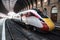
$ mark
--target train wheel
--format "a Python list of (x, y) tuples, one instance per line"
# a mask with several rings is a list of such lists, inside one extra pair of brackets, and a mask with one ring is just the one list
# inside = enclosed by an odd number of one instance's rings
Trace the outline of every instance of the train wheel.
[(33, 29), (35, 32), (37, 30), (34, 26)]
[(29, 26), (26, 26), (26, 29), (29, 30)]
[(36, 27), (31, 27), (31, 31), (36, 31), (37, 30)]

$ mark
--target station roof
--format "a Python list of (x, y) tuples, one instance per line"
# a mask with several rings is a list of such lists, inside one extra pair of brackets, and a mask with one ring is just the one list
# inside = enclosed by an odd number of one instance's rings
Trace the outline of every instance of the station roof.
[[(18, 12), (22, 9), (29, 5), (33, 3), (33, 0), (17, 0), (13, 9), (15, 13), (16, 12), (17, 13)], [(2, 2), (2, 0), (0, 0), (0, 12), (7, 14), (9, 12), (5, 7)], [(16, 0), (12, 0), (14, 1)], [(7, 0), (5, 0), (5, 1), (6, 1)], [(9, 2), (9, 3), (10, 3), (11, 2)], [(9, 0), (8, 0), (8, 1), (9, 1)]]

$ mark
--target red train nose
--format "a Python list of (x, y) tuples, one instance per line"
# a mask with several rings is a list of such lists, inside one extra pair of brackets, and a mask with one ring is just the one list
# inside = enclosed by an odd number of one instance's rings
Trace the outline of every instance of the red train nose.
[(43, 28), (40, 30), (45, 31), (49, 31), (49, 29), (48, 25), (44, 22), (41, 24), (43, 24)]

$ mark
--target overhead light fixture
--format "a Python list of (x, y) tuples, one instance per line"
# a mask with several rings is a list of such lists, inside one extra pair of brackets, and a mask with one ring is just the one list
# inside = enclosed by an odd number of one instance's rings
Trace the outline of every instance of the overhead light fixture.
[(36, 6), (35, 2), (34, 5), (35, 6)]
[(47, 0), (44, 0), (44, 2), (47, 2)]
[(40, 4), (40, 1), (38, 1), (38, 4)]

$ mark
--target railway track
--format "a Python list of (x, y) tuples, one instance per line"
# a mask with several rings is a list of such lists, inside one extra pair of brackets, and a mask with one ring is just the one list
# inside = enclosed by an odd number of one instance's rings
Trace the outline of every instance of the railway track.
[[(11, 24), (11, 22), (7, 21), (6, 25), (6, 29), (7, 29), (10, 36), (10, 38), (9, 36), (10, 40), (30, 40), (22, 31), (24, 30), (19, 31), (21, 30), (16, 27), (19, 27), (15, 24)], [(8, 38), (6, 39), (8, 40)], [(13, 23), (13, 22), (12, 21), (12, 23)], [(10, 23), (10, 24), (9, 25), (9, 23)], [(14, 27), (14, 25), (15, 25), (15, 26)], [(7, 34), (6, 33), (6, 35), (7, 35)]]
[(52, 31), (47, 33), (43, 33), (35, 31), (34, 33), (35, 33), (39, 36), (46, 38), (49, 40), (60, 40), (60, 31), (55, 29), (55, 30)]
[[(6, 39), (9, 40), (60, 40), (60, 31), (56, 30), (51, 31), (53, 32), (46, 33), (36, 32), (38, 31), (33, 32), (29, 31), (31, 32), (26, 32), (28, 31), (23, 28), (22, 29), (22, 25), (20, 25), (13, 21), (9, 20), (9, 22), (7, 19), (6, 24)], [(29, 33), (30, 33), (30, 34), (29, 35)]]

